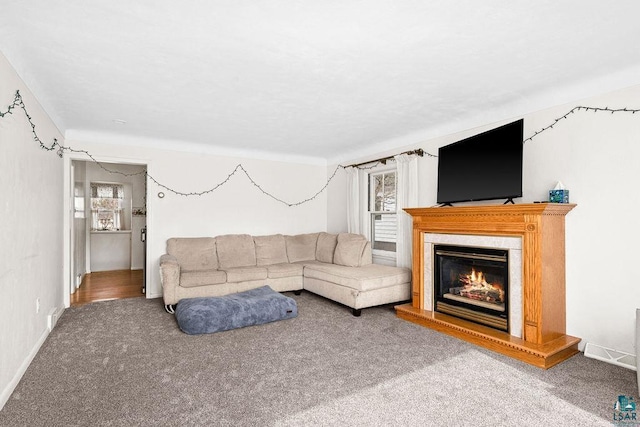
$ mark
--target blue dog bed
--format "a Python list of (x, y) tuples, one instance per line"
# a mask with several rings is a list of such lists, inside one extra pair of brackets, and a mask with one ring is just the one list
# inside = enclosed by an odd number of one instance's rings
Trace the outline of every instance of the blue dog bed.
[(219, 297), (212, 297), (192, 298), (180, 300), (176, 308), (175, 316), (181, 331), (191, 335), (217, 332), (297, 317), (297, 305), (295, 300), (272, 290), (268, 285), (255, 289)]

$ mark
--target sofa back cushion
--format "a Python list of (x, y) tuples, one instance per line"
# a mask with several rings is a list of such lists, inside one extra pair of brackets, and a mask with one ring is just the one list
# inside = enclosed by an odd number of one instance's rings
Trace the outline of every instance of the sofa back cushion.
[(279, 234), (266, 236), (254, 236), (253, 238), (255, 246), (256, 260), (258, 266), (286, 263), (288, 262), (285, 239), (283, 235)]
[(309, 234), (304, 234), (289, 236), (285, 236), (287, 254), (289, 262), (308, 261), (312, 261), (316, 259), (316, 246), (319, 233), (311, 233)]
[(219, 265), (221, 269), (240, 267), (256, 266), (256, 254), (254, 241), (252, 236), (245, 234), (239, 234), (235, 235), (224, 235), (216, 237), (216, 245)]
[(216, 239), (212, 237), (201, 237), (199, 238), (171, 238), (167, 240), (167, 253), (175, 257), (183, 270), (214, 270), (218, 268), (218, 260), (216, 254)]
[(337, 234), (330, 234), (325, 232), (321, 232), (318, 236), (316, 251), (316, 260), (327, 263), (334, 263), (334, 254), (337, 243)]
[(371, 264), (371, 253), (370, 244), (363, 235), (348, 233), (340, 233), (337, 237), (337, 243), (333, 261), (335, 264), (352, 267), (356, 267)]

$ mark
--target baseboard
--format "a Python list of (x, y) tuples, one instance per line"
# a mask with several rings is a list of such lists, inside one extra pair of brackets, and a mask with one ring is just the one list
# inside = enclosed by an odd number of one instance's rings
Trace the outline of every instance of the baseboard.
[(7, 385), (4, 390), (0, 393), (0, 410), (2, 410), (20, 381), (26, 371), (48, 336), (49, 334), (49, 329), (45, 328), (43, 333), (18, 369), (12, 380)]
[(159, 298), (163, 296), (162, 293), (149, 293), (149, 292), (147, 288), (146, 298), (148, 299)]

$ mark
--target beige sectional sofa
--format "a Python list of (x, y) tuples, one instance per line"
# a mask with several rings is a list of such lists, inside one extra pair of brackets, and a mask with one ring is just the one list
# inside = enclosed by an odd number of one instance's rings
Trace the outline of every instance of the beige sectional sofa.
[(167, 241), (167, 253), (160, 257), (160, 269), (164, 302), (168, 312), (173, 312), (173, 306), (182, 299), (197, 297), (220, 296), (239, 292), (267, 285), (278, 292), (307, 290), (352, 308), (355, 316), (360, 315), (361, 308), (408, 300), (411, 295), (411, 270), (404, 268), (372, 264), (372, 255), (370, 242), (360, 235), (347, 233), (331, 234), (322, 232), (297, 235), (286, 235), (252, 236), (245, 234), (195, 238), (172, 238)]

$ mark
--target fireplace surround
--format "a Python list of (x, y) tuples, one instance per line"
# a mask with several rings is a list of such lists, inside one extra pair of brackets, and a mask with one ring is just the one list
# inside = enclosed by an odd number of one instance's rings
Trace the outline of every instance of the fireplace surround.
[[(413, 217), (413, 270), (412, 303), (395, 307), (397, 315), (401, 318), (457, 337), (545, 369), (557, 364), (577, 353), (580, 339), (566, 334), (564, 229), (566, 214), (576, 205), (564, 204), (537, 203), (509, 205), (419, 208), (404, 209)], [(509, 313), (508, 332), (435, 310), (435, 298), (433, 288), (433, 248), (438, 245), (460, 245), (468, 241), (468, 246), (480, 246), (492, 248), (507, 248), (509, 253), (508, 307)]]
[(447, 314), (489, 326), (502, 331), (509, 331), (508, 254), (508, 250), (463, 246), (435, 245), (433, 250), (434, 256), (433, 264), (434, 270), (433, 281), (434, 311)]

